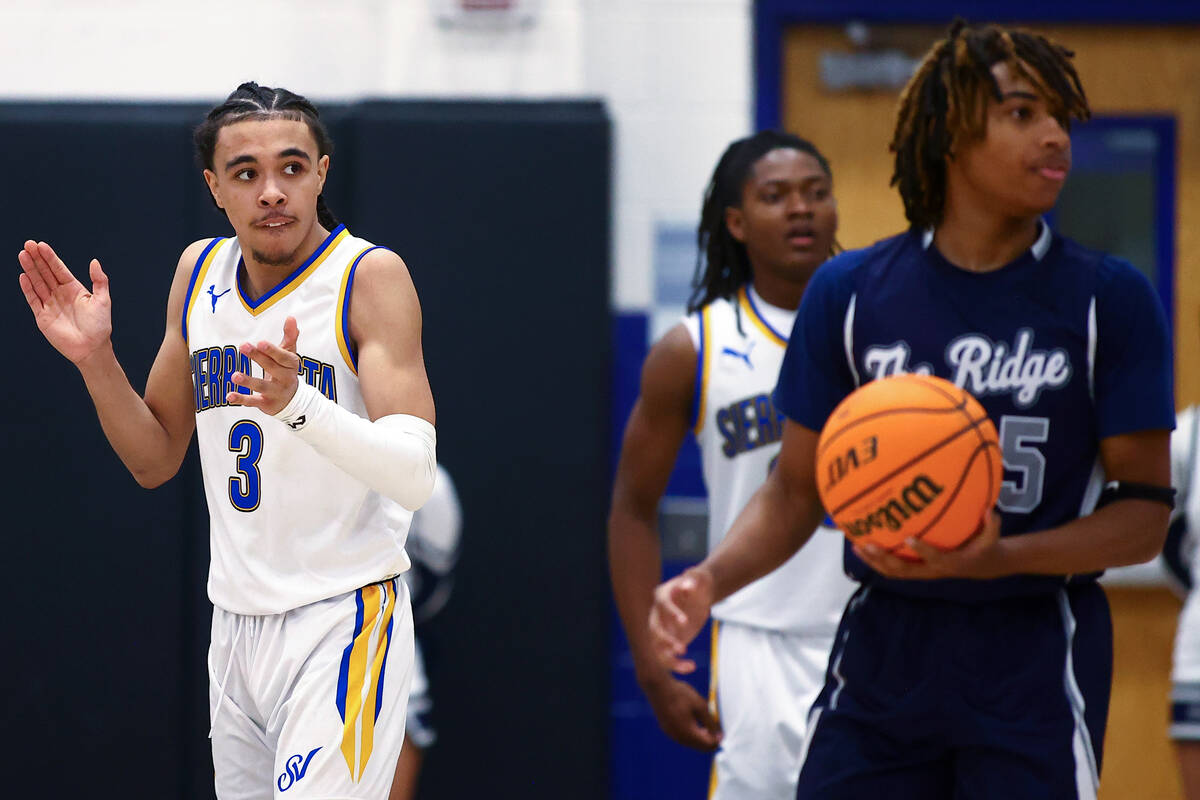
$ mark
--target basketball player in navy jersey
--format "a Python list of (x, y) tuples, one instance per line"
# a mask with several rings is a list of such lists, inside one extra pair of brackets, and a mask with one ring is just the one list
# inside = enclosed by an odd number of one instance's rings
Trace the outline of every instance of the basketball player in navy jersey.
[(812, 143), (788, 134), (766, 131), (733, 142), (718, 161), (706, 192), (698, 232), (701, 251), (688, 316), (654, 345), (644, 364), (641, 392), (628, 421), (615, 480), (609, 524), (610, 571), (617, 603), (633, 653), (636, 675), (663, 730), (677, 742), (704, 751), (719, 747), (710, 778), (710, 798), (792, 798), (806, 719), (795, 697), (814, 699), (820, 687), (837, 622), (853, 587), (841, 570), (841, 535), (831, 529), (773, 574), (714, 609), (713, 664), (709, 702), (655, 661), (646, 622), (656, 583), (661, 579), (661, 555), (656, 523), (657, 509), (684, 438), (691, 429), (700, 447), (709, 499), (709, 548), (713, 547), (766, 476), (779, 450), (780, 419), (770, 400), (792, 323), (809, 278), (833, 250), (837, 216), (829, 164)]
[(1069, 121), (1090, 115), (1070, 51), (1033, 33), (958, 23), (930, 50), (902, 94), (891, 150), (910, 230), (865, 249), (844, 253), (821, 267), (807, 288), (776, 389), (776, 403), (788, 417), (779, 462), (716, 551), (701, 564), (657, 588), (650, 623), (661, 663), (683, 672), (695, 668), (683, 654), (714, 603), (773, 568), (806, 543), (822, 515), (814, 470), (817, 436), (834, 406), (861, 383), (900, 372), (928, 372), (952, 380), (978, 397), (1000, 433), (1006, 472), (997, 508), (963, 547), (945, 553), (910, 539), (921, 560), (910, 563), (862, 542), (847, 547), (847, 568), (861, 584), (842, 617), (824, 687), (811, 712), (797, 798), (1096, 798), (1112, 670), (1111, 616), (1096, 575), (1106, 568), (1150, 560), (1162, 546), (1172, 503), (1168, 437), (1174, 424), (1171, 349), (1162, 308), (1147, 280), (1129, 264), (1053, 234), (1040, 217), (1053, 207), (1070, 167)]

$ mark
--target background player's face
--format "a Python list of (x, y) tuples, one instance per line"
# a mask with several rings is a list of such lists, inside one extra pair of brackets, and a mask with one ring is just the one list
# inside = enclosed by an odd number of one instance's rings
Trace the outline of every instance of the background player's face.
[(948, 197), (952, 199), (974, 194), (984, 205), (1010, 217), (1032, 217), (1048, 211), (1054, 206), (1071, 166), (1071, 143), (1063, 121), (1055, 117), (1050, 104), (1035, 85), (1017, 73), (1005, 62), (991, 68), (1000, 88), (1001, 100), (989, 99), (984, 138), (956, 146), (956, 157), (950, 160), (947, 173)]
[(328, 156), (318, 156), (318, 145), (305, 122), (283, 119), (240, 121), (219, 129), (214, 153), (213, 170), (205, 170), (205, 177), (217, 205), (225, 211), (245, 252), (249, 252), (259, 264), (271, 266), (289, 266), (307, 257), (324, 236), (317, 223), (316, 202), (323, 186), (329, 163)]
[(755, 273), (768, 272), (789, 280), (806, 280), (819, 265), (829, 257), (837, 228), (837, 213), (830, 177), (811, 154), (789, 148), (777, 148), (763, 155), (754, 165), (742, 188), (741, 206), (726, 209), (726, 224), (732, 236), (744, 245)]

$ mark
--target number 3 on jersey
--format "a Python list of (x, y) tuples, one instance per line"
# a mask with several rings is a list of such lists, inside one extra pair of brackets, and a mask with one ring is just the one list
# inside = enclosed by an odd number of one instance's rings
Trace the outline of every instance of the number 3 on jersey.
[(236, 468), (238, 475), (229, 477), (228, 488), (230, 501), (235, 509), (245, 512), (252, 512), (259, 506), (261, 494), (261, 474), (257, 465), (262, 454), (263, 436), (261, 428), (254, 422), (247, 420), (240, 420), (230, 428), (228, 451), (238, 454)]

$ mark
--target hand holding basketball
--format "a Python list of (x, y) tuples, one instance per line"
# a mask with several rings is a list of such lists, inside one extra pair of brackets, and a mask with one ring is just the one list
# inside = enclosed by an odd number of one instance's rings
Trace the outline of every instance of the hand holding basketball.
[[(977, 399), (952, 383), (934, 376), (909, 374), (875, 380), (850, 394), (834, 409), (819, 438), (817, 458), (817, 485), (823, 504), (837, 526), (864, 552), (886, 554), (893, 558), (916, 560), (920, 554), (907, 543), (914, 540), (941, 550), (954, 550), (976, 533), (998, 497), (1003, 473), (996, 429)], [(932, 548), (922, 551), (933, 557)]]
[(956, 577), (961, 578), (984, 579), (999, 577), (1010, 573), (1004, 564), (1000, 535), (1000, 515), (994, 511), (990, 511), (976, 533), (960, 546), (952, 550), (943, 550), (915, 538), (905, 542), (916, 554), (918, 560), (888, 552), (871, 542), (861, 542), (854, 545), (854, 552), (875, 571), (887, 577), (914, 580), (927, 580)]

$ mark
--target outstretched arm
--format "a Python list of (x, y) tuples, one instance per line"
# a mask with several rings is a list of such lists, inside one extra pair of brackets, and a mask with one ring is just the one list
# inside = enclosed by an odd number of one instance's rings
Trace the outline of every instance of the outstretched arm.
[(206, 241), (197, 242), (184, 251), (177, 266), (168, 302), (166, 331), (149, 376), (144, 397), (137, 395), (117, 360), (111, 343), (111, 304), (108, 279), (97, 260), (90, 262), (91, 293), (76, 279), (49, 244), (27, 241), (18, 256), (23, 272), (18, 279), (39, 329), (51, 344), (80, 370), (110, 444), (140, 485), (149, 488), (165, 482), (178, 471), (195, 425), (189, 360), (180, 329), (188, 277)]
[(240, 350), (264, 369), (263, 379), (235, 372), (232, 381), (251, 390), (251, 394), (228, 393), (227, 402), (257, 408), (284, 421), (300, 437), (344, 471), (408, 509), (417, 510), (431, 494), (436, 473), (433, 401), (422, 358), (420, 306), (408, 270), (397, 254), (376, 249), (365, 256), (357, 268), (350, 308), (350, 332), (358, 351), (357, 370), (369, 420), (355, 415), (320, 394), (315, 388), (298, 382), (297, 343), (300, 333), (293, 317), (286, 320), (282, 341), (278, 345), (265, 341), (241, 344)]
[(657, 658), (662, 665), (682, 674), (695, 670), (695, 663), (684, 657), (687, 645), (701, 629), (715, 603), (780, 566), (809, 539), (824, 515), (815, 480), (815, 464), (818, 433), (789, 420), (785, 424), (779, 460), (765, 482), (746, 505), (723, 540), (704, 561), (658, 587), (650, 614), (650, 626)]
[(616, 604), (632, 651), (636, 676), (664, 732), (681, 744), (708, 752), (720, 743), (720, 727), (708, 709), (706, 701), (691, 686), (677, 679), (656, 660), (647, 622), (655, 586), (662, 578), (660, 542), (656, 524), (658, 506), (687, 431), (696, 377), (696, 351), (683, 324), (677, 325), (652, 348), (643, 367), (641, 392), (626, 426), (614, 486), (608, 526), (609, 567)]

